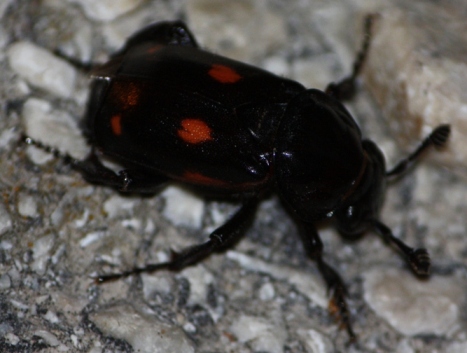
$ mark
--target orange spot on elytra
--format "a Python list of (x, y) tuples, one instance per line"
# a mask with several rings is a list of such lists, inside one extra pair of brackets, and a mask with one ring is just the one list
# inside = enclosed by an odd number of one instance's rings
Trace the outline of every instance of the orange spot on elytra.
[(235, 83), (241, 79), (242, 77), (233, 69), (227, 66), (219, 64), (213, 64), (210, 69), (208, 73), (212, 78), (221, 83)]
[(121, 135), (122, 131), (121, 120), (121, 115), (117, 115), (119, 114), (112, 116), (110, 121), (111, 127), (113, 134), (118, 136)]
[(195, 184), (199, 184), (215, 186), (222, 186), (227, 184), (225, 181), (209, 177), (199, 173), (198, 172), (186, 171), (183, 175), (184, 179)]
[(121, 81), (117, 81), (114, 85), (112, 93), (116, 100), (118, 105), (121, 110), (126, 110), (138, 104), (141, 93), (141, 87), (137, 84), (133, 82)]
[(202, 143), (213, 139), (211, 135), (212, 130), (203, 120), (190, 118), (187, 118), (181, 121), (181, 127), (178, 131), (178, 136), (184, 141), (191, 144), (195, 144)]

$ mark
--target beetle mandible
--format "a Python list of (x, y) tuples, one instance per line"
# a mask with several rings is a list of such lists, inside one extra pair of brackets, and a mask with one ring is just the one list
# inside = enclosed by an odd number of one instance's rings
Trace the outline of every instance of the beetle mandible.
[[(300, 84), (260, 69), (201, 49), (185, 24), (179, 21), (155, 23), (131, 36), (122, 49), (113, 55), (107, 63), (92, 69), (92, 88), (86, 115), (84, 132), (93, 149), (88, 158), (82, 161), (67, 157), (70, 164), (90, 182), (109, 186), (124, 192), (155, 193), (170, 181), (182, 182), (204, 193), (238, 197), (242, 204), (226, 223), (211, 233), (207, 241), (184, 250), (168, 262), (148, 265), (120, 273), (98, 277), (101, 282), (143, 272), (163, 269), (178, 270), (198, 262), (239, 239), (254, 216), (258, 204), (266, 193), (274, 190), (286, 206), (298, 218), (301, 239), (307, 256), (314, 260), (331, 293), (331, 302), (338, 308), (339, 316), (351, 339), (355, 339), (346, 302), (346, 287), (340, 275), (322, 259), (323, 245), (315, 226), (316, 221), (328, 218), (333, 220), (339, 232), (346, 236), (354, 237), (372, 229), (397, 247), (417, 274), (429, 274), (430, 260), (427, 250), (411, 248), (395, 237), (389, 228), (378, 219), (387, 179), (404, 173), (429, 146), (444, 146), (450, 133), (450, 125), (440, 125), (408, 156), (387, 172), (383, 154), (374, 142), (362, 138), (359, 127), (341, 102), (353, 96), (357, 77), (369, 48), (372, 17), (368, 16), (365, 25), (365, 39), (350, 75), (338, 83), (332, 83), (325, 90), (307, 89)], [(114, 159), (125, 168), (116, 174), (101, 163), (98, 153)], [(26, 142), (44, 147), (38, 142), (26, 137)]]

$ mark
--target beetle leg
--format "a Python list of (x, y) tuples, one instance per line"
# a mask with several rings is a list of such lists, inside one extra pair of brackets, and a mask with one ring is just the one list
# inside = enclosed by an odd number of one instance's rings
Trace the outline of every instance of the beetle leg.
[(72, 160), (70, 165), (82, 175), (84, 179), (91, 183), (104, 185), (116, 188), (120, 191), (125, 192), (154, 193), (160, 190), (169, 180), (167, 177), (160, 175), (156, 175), (145, 173), (140, 173), (135, 170), (130, 170), (126, 169), (116, 173), (112, 170), (104, 166), (93, 150), (88, 157), (84, 161), (76, 160)]
[(446, 143), (449, 137), (451, 129), (449, 124), (442, 124), (433, 130), (430, 135), (426, 137), (415, 151), (414, 151), (407, 157), (398, 162), (392, 169), (386, 172), (386, 176), (395, 176), (399, 175), (403, 173), (412, 166), (415, 161), (419, 158), (424, 151), (431, 146), (439, 147), (443, 147)]
[(356, 92), (356, 79), (361, 71), (369, 50), (372, 34), (372, 26), (376, 16), (374, 14), (370, 14), (365, 18), (364, 27), (364, 38), (361, 47), (353, 64), (352, 73), (337, 83), (330, 83), (324, 92), (341, 101), (348, 100), (354, 96)]
[(430, 270), (430, 258), (427, 250), (423, 248), (415, 249), (407, 245), (402, 241), (393, 235), (392, 231), (385, 225), (379, 221), (373, 220), (373, 224), (376, 230), (383, 238), (385, 240), (397, 246), (398, 248), (406, 258), (408, 262), (411, 266), (413, 270), (417, 275), (424, 276), (428, 275)]
[(339, 274), (329, 265), (322, 259), (323, 245), (319, 235), (317, 231), (313, 225), (304, 222), (303, 227), (299, 233), (305, 250), (309, 258), (315, 260), (318, 266), (318, 269), (326, 283), (328, 290), (331, 294), (331, 299), (329, 305), (329, 309), (332, 313), (337, 315), (341, 324), (347, 330), (351, 343), (357, 339), (352, 327), (350, 320), (350, 315), (346, 301), (347, 291), (345, 284)]
[(234, 214), (226, 223), (215, 230), (209, 235), (209, 240), (204, 243), (192, 246), (185, 249), (178, 253), (173, 253), (173, 258), (171, 261), (154, 264), (148, 264), (143, 267), (137, 267), (124, 272), (108, 275), (98, 276), (96, 279), (98, 283), (105, 282), (118, 279), (143, 272), (151, 272), (163, 269), (174, 271), (178, 271), (201, 261), (216, 251), (220, 251), (236, 243), (240, 239), (251, 222), (255, 213), (258, 203), (258, 198), (253, 198), (246, 201)]

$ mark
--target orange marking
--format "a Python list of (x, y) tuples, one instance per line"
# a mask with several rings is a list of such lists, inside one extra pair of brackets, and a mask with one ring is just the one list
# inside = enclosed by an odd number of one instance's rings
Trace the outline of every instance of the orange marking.
[(131, 82), (128, 86), (127, 90), (128, 94), (126, 98), (126, 103), (127, 107), (132, 106), (134, 106), (138, 104), (140, 93), (140, 89), (136, 84), (132, 83)]
[(208, 73), (212, 78), (221, 83), (235, 83), (241, 79), (242, 77), (233, 69), (227, 66), (219, 64), (213, 64), (210, 69)]
[(112, 131), (114, 135), (119, 136), (122, 134), (121, 117), (121, 115), (117, 115), (119, 114), (112, 116), (110, 120), (111, 128)]
[(184, 141), (191, 144), (197, 144), (212, 140), (213, 139), (211, 135), (212, 129), (203, 121), (199, 119), (187, 118), (181, 121), (181, 129), (178, 130), (178, 136)]
[(183, 175), (183, 179), (196, 184), (210, 185), (213, 186), (224, 186), (227, 184), (225, 181), (212, 178), (199, 173), (198, 172), (186, 171)]
[(141, 92), (141, 87), (136, 84), (132, 82), (122, 81), (118, 81), (114, 83), (113, 91), (113, 95), (118, 103), (122, 110), (126, 110), (138, 104)]

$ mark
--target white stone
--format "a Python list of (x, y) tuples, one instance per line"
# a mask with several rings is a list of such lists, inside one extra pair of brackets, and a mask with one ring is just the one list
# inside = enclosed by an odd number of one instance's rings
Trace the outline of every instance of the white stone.
[(193, 344), (179, 327), (168, 325), (156, 320), (153, 316), (144, 315), (138, 312), (130, 305), (123, 304), (99, 311), (90, 315), (90, 318), (105, 335), (112, 336), (127, 341), (133, 348), (135, 352), (146, 353), (164, 353), (168, 352), (187, 353), (194, 353), (194, 349)]
[(107, 214), (109, 218), (115, 218), (119, 216), (132, 214), (133, 210), (136, 205), (138, 201), (136, 199), (129, 197), (125, 197), (115, 194), (105, 201), (104, 206), (104, 210)]
[(287, 336), (284, 323), (278, 311), (274, 310), (271, 314), (271, 318), (258, 317), (247, 315), (242, 315), (232, 323), (231, 328), (232, 333), (237, 337), (239, 341), (251, 345), (254, 351), (263, 351), (273, 353), (282, 353)]
[(24, 217), (33, 217), (37, 216), (37, 203), (34, 197), (29, 195), (21, 194), (19, 199), (18, 206), (18, 212)]
[(175, 226), (185, 226), (193, 228), (200, 228), (202, 224), (202, 219), (205, 207), (203, 200), (191, 193), (176, 186), (166, 188), (161, 194), (165, 199), (165, 206), (163, 212), (164, 217), (171, 221)]
[(0, 235), (1, 235), (12, 229), (13, 224), (10, 216), (4, 204), (2, 202), (0, 205)]
[(45, 342), (49, 345), (53, 347), (58, 351), (64, 352), (68, 351), (68, 348), (61, 343), (54, 334), (44, 330), (38, 330), (33, 333), (35, 337), (36, 336), (43, 338)]
[(184, 277), (189, 281), (190, 285), (189, 305), (198, 304), (202, 305), (206, 303), (206, 299), (208, 294), (209, 285), (213, 283), (214, 278), (211, 272), (207, 271), (205, 267), (201, 264), (196, 266), (187, 268), (182, 271), (180, 275)]
[(310, 353), (330, 353), (335, 352), (335, 348), (330, 339), (317, 330), (311, 329), (306, 330), (304, 329), (299, 329), (297, 333), (302, 339), (306, 345), (307, 349), (306, 351)]
[(70, 154), (73, 158), (81, 159), (85, 157), (89, 149), (77, 123), (69, 114), (64, 111), (56, 110), (52, 108), (49, 102), (35, 98), (30, 98), (25, 102), (22, 112), (22, 122), (25, 129), (25, 133), (32, 138), (49, 146), (56, 148), (61, 152)]
[(0, 291), (6, 290), (10, 288), (11, 286), (11, 280), (8, 274), (4, 274), (0, 276)]
[(34, 86), (38, 87), (58, 96), (66, 98), (70, 98), (75, 89), (76, 73), (75, 69), (69, 64), (55, 56), (46, 50), (34, 44), (24, 41), (13, 43), (7, 50), (7, 54), (11, 68), (21, 77)]
[(79, 4), (83, 9), (86, 15), (90, 18), (94, 20), (108, 22), (106, 21), (111, 21), (135, 9), (143, 3), (143, 0), (101, 0), (97, 1), (93, 0), (69, 0), (70, 2)]
[(274, 287), (271, 283), (267, 282), (269, 283), (265, 283), (260, 287), (259, 292), (259, 298), (264, 301), (268, 301), (273, 299), (275, 295), (275, 292)]
[(54, 244), (55, 239), (53, 235), (47, 235), (36, 240), (32, 248), (34, 259), (34, 261), (31, 266), (32, 269), (39, 274), (44, 274), (45, 272), (47, 263), (50, 259), (50, 252)]
[(385, 319), (394, 329), (407, 336), (420, 335), (442, 335), (455, 331), (460, 325), (460, 309), (462, 304), (464, 289), (459, 280), (453, 277), (440, 277), (432, 276), (428, 281), (419, 281), (410, 272), (402, 270), (377, 268), (364, 273), (364, 297), (376, 314)]
[[(373, 39), (363, 75), (367, 85), (381, 107), (395, 138), (407, 149), (411, 148), (436, 126), (442, 123), (451, 123), (453, 132), (447, 150), (442, 153), (428, 153), (427, 158), (435, 160), (465, 176), (467, 172), (467, 146), (464, 142), (467, 138), (467, 65), (465, 60), (467, 44), (465, 16), (454, 7), (433, 3), (419, 3), (415, 10), (411, 11), (406, 8), (394, 8), (382, 12), (375, 25)], [(443, 28), (436, 32), (435, 28)]]

